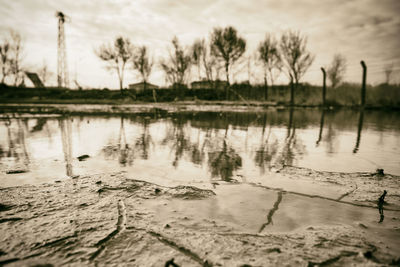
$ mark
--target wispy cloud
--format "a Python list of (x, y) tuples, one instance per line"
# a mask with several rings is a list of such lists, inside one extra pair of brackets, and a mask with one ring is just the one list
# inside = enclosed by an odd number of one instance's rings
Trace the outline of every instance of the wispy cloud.
[[(251, 0), (246, 1), (230, 0), (137, 0), (133, 1), (125, 0), (71, 1), (31, 0), (10, 1), (0, 0), (0, 14), (2, 22), (0, 26), (0, 35), (6, 36), (9, 28), (17, 30), (24, 36), (26, 52), (26, 63), (33, 68), (41, 63), (44, 57), (49, 63), (51, 68), (56, 70), (56, 56), (57, 20), (54, 13), (60, 9), (72, 19), (66, 26), (68, 56), (71, 74), (78, 70), (78, 78), (82, 84), (116, 88), (117, 82), (113, 74), (107, 73), (92, 51), (103, 42), (112, 42), (117, 35), (127, 36), (136, 44), (147, 44), (156, 58), (165, 55), (172, 36), (177, 35), (183, 44), (190, 44), (196, 38), (208, 37), (213, 27), (232, 25), (248, 40), (248, 48), (253, 51), (264, 37), (266, 32), (273, 32), (279, 37), (284, 30), (289, 29), (299, 30), (309, 37), (309, 49), (316, 55), (316, 59), (305, 79), (311, 82), (320, 82), (320, 67), (328, 64), (334, 53), (341, 52), (348, 58), (348, 80), (359, 81), (360, 63), (361, 58), (371, 63), (371, 74), (368, 81), (379, 82), (383, 80), (383, 64), (392, 61), (400, 65), (400, 39), (398, 35), (400, 31), (400, 0), (327, 0), (323, 1), (309, 0), (269, 0), (265, 1)], [(150, 79), (155, 83), (164, 83), (163, 74), (156, 70)], [(128, 82), (134, 82), (134, 75), (127, 75)], [(285, 76), (280, 80), (285, 83)]]

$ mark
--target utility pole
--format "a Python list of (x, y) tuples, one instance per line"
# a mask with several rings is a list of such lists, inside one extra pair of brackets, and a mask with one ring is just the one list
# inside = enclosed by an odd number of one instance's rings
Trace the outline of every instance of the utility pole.
[(68, 89), (69, 85), (68, 70), (67, 63), (66, 48), (65, 43), (64, 24), (66, 17), (66, 15), (59, 11), (55, 14), (58, 19), (58, 62), (57, 75), (58, 87), (61, 88), (63, 87)]

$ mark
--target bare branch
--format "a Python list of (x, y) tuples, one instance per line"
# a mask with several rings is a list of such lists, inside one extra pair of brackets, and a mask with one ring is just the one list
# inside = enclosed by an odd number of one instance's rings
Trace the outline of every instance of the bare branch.
[(307, 38), (298, 32), (290, 31), (286, 31), (282, 36), (280, 45), (282, 58), (285, 65), (286, 70), (288, 76), (293, 78), (297, 86), (299, 82), (308, 69), (311, 65), (315, 57), (306, 49), (307, 43)]
[(173, 51), (170, 51), (170, 55), (169, 62), (164, 60), (161, 61), (161, 67), (164, 71), (166, 75), (166, 80), (174, 86), (176, 85), (181, 86), (185, 84), (190, 68), (191, 62), (191, 58), (189, 53), (182, 48), (176, 36), (172, 39)]
[(335, 54), (331, 64), (328, 68), (327, 71), (327, 76), (331, 84), (332, 88), (336, 88), (343, 80), (346, 69), (346, 59), (343, 55), (339, 54)]
[(133, 46), (128, 38), (121, 37), (117, 37), (115, 41), (113, 46), (106, 44), (100, 45), (99, 49), (95, 50), (95, 54), (102, 60), (108, 62), (109, 65), (106, 68), (110, 70), (116, 70), (119, 80), (120, 88), (121, 91), (123, 88), (123, 80), (125, 68), (126, 63), (133, 57)]
[(230, 26), (223, 29), (221, 28), (215, 28), (211, 36), (211, 40), (212, 50), (213, 54), (225, 64), (225, 68), (226, 78), (229, 85), (229, 70), (232, 65), (243, 55), (246, 49), (246, 40), (237, 35), (237, 30)]

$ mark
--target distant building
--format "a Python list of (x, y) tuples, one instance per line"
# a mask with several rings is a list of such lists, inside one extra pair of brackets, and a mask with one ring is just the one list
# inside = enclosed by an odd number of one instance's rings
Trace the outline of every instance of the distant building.
[(37, 89), (38, 88), (42, 88), (46, 87), (44, 85), (36, 73), (29, 72), (25, 72), (25, 73)]
[(129, 84), (129, 89), (132, 89), (136, 91), (142, 91), (146, 89), (147, 90), (157, 89), (160, 88), (156, 85), (149, 83), (139, 82), (141, 83)]
[(191, 83), (191, 88), (194, 89), (224, 89), (229, 84), (225, 81), (220, 81), (222, 80), (213, 81), (203, 80), (201, 81), (195, 81)]

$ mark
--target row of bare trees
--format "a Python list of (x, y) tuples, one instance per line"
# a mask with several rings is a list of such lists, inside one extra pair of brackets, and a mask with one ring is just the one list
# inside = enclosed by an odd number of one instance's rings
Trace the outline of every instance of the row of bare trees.
[[(230, 84), (233, 67), (239, 62), (243, 63), (243, 56), (246, 50), (246, 40), (240, 36), (234, 27), (229, 26), (224, 28), (214, 28), (209, 39), (196, 39), (191, 47), (183, 47), (176, 36), (172, 40), (172, 47), (169, 53), (169, 57), (160, 60), (159, 65), (165, 74), (166, 81), (174, 85), (181, 85), (187, 83), (189, 79), (191, 66), (197, 68), (198, 80), (206, 80), (210, 82), (220, 80), (221, 69), (225, 71), (226, 84)], [(296, 31), (289, 31), (283, 33), (279, 41), (272, 34), (267, 33), (264, 40), (260, 42), (257, 51), (257, 60), (263, 67), (265, 90), (265, 96), (268, 97), (268, 86), (272, 84), (283, 71), (291, 82), (292, 86), (296, 88), (315, 58), (313, 54), (307, 50), (307, 37)], [(140, 74), (145, 87), (155, 63), (150, 58), (146, 45), (135, 49), (128, 38), (117, 37), (113, 45), (102, 45), (95, 51), (99, 58), (109, 63), (108, 69), (116, 71), (119, 81), (120, 89), (123, 89), (124, 72), (127, 65)], [(343, 79), (346, 67), (346, 59), (338, 53), (334, 58), (332, 64), (327, 68), (328, 76), (332, 87), (336, 87)]]

